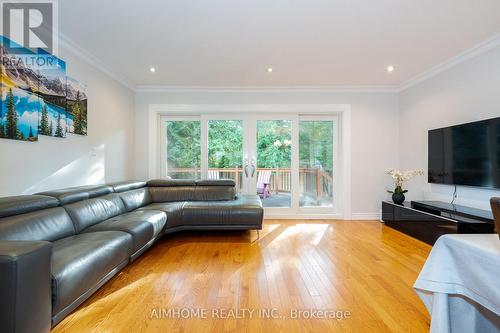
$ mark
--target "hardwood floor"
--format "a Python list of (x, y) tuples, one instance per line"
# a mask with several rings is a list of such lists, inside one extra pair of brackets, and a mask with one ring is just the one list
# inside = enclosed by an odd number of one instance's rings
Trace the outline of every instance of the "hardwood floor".
[[(297, 221), (267, 220), (259, 238), (256, 232), (196, 232), (173, 234), (164, 238), (105, 285), (73, 313), (54, 328), (53, 332), (303, 332), (429, 332), (429, 317), (427, 311), (414, 292), (412, 286), (432, 247), (373, 221)], [(304, 317), (312, 314), (311, 309), (325, 310), (324, 315), (342, 319), (316, 319)], [(307, 310), (300, 319), (293, 319), (293, 309)], [(226, 309), (226, 316), (237, 315), (244, 318), (221, 319)], [(267, 309), (269, 318), (265, 318), (262, 309)]]

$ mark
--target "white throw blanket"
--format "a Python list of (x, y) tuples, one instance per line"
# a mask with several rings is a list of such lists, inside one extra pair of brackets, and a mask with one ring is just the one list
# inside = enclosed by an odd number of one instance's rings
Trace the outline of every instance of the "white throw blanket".
[(447, 235), (440, 237), (434, 246), (414, 286), (417, 293), (425, 304), (431, 315), (431, 333), (463, 332), (472, 333), (500, 332), (500, 241), (497, 234), (467, 234), (465, 235)]

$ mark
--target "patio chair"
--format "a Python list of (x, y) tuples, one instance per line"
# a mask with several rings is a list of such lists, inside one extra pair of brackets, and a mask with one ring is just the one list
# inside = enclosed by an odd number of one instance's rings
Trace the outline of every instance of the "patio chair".
[(263, 170), (265, 171), (259, 171), (258, 175), (257, 184), (257, 193), (260, 197), (265, 198), (266, 198), (271, 196), (270, 187), (270, 180), (272, 172), (273, 171), (267, 170)]
[(209, 169), (208, 174), (208, 179), (215, 180), (219, 179), (220, 177), (219, 171), (210, 171)]

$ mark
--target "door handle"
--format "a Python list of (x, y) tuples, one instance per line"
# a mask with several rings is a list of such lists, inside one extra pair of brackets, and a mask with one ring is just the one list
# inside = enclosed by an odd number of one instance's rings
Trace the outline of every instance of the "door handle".
[(245, 157), (244, 160), (244, 168), (243, 166), (244, 173), (246, 178), (248, 178), (249, 175), (248, 168), (249, 165), (248, 160), (249, 162), (248, 157)]
[(248, 168), (249, 166), (247, 161), (245, 161), (244, 171), (246, 179), (247, 178), (249, 177), (249, 173)]

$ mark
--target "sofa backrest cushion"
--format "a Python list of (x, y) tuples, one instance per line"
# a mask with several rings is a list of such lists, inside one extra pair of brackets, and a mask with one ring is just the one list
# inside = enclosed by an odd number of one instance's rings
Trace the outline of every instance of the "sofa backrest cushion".
[(185, 179), (155, 179), (147, 181), (147, 186), (152, 187), (185, 187), (196, 186), (196, 182), (195, 180)]
[(194, 201), (221, 201), (234, 200), (236, 195), (235, 181), (230, 179), (210, 180), (177, 180), (169, 179), (167, 180), (152, 180), (147, 183), (151, 194), (152, 200), (156, 202)]
[(114, 192), (117, 193), (121, 193), (127, 191), (143, 188), (146, 186), (146, 182), (140, 181), (121, 181), (123, 182), (118, 182), (107, 184), (112, 187)]
[(196, 186), (194, 194), (194, 198), (190, 201), (216, 201), (223, 200), (225, 201), (230, 200), (234, 200), (236, 196), (235, 187), (233, 186)]
[(151, 194), (152, 200), (155, 202), (164, 202), (185, 201), (189, 201), (194, 199), (195, 193), (195, 186), (177, 186), (173, 187), (148, 187)]
[(124, 204), (125, 208), (129, 212), (139, 208), (151, 204), (153, 201), (149, 189), (145, 187), (137, 189), (123, 192), (117, 194), (121, 197)]
[(48, 241), (54, 241), (66, 237), (71, 236), (75, 234), (75, 229), (71, 220), (64, 208), (60, 207), (54, 207), (17, 215), (0, 218), (0, 240), (25, 240)]
[(79, 233), (83, 230), (89, 227), (105, 220), (124, 213), (126, 212), (126, 210), (122, 200), (119, 195), (114, 193), (99, 197), (76, 202), (65, 205), (64, 206), (70, 217), (73, 222), (76, 232)]
[(53, 197), (59, 200), (61, 205), (64, 205), (83, 200), (101, 196), (108, 194), (113, 192), (113, 187), (106, 185), (91, 185), (87, 186), (82, 186), (63, 189), (49, 191), (38, 193), (39, 194)]
[(59, 201), (55, 198), (47, 196), (39, 195), (24, 195), (20, 196), (12, 196), (8, 197), (0, 198), (0, 218), (5, 217), (27, 213), (34, 211), (55, 207), (59, 205)]
[(204, 179), (202, 180), (196, 180), (195, 182), (197, 186), (233, 186), (233, 188), (236, 184), (234, 180), (232, 179)]

